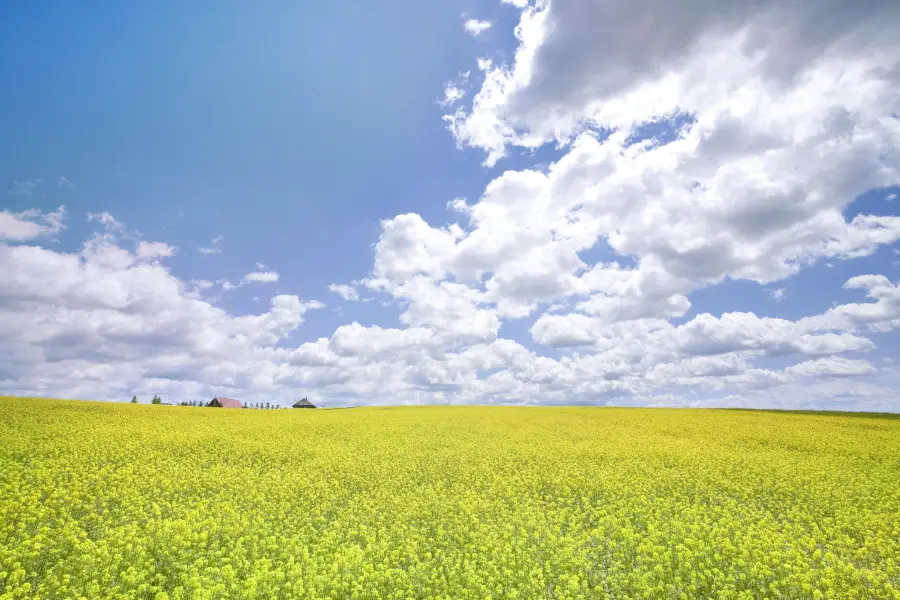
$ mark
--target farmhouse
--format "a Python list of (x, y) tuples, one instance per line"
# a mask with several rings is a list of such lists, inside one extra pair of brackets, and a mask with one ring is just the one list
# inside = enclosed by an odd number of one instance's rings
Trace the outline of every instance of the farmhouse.
[(218, 397), (216, 397), (207, 405), (211, 407), (236, 408), (242, 408), (242, 405), (240, 401), (233, 399)]
[(317, 408), (305, 397), (293, 404), (293, 408)]

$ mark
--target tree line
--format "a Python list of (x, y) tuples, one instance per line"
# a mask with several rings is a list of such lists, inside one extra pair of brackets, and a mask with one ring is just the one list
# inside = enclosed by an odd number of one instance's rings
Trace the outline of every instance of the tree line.
[[(285, 407), (268, 402), (262, 403), (259, 402), (253, 403), (242, 404), (241, 408), (246, 409), (276, 410), (285, 408)], [(209, 407), (209, 403), (205, 403), (201, 401), (183, 401), (176, 404), (179, 406), (204, 407)], [(162, 404), (161, 398), (156, 394), (151, 400), (150, 404)], [(137, 396), (133, 396), (130, 403), (134, 404), (139, 403)]]

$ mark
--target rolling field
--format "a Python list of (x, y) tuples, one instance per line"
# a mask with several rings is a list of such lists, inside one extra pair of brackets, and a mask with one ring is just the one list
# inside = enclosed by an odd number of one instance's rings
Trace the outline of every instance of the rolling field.
[(900, 598), (900, 418), (887, 416), (658, 409), (451, 407), (258, 411), (0, 398), (0, 599), (65, 598), (311, 598), (560, 598)]

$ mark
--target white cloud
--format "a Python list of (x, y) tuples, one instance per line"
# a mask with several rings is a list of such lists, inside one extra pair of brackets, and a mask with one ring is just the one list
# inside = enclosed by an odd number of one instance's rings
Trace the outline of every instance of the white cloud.
[(245, 275), (242, 281), (244, 283), (268, 283), (277, 282), (279, 279), (279, 273), (272, 271), (267, 271), (263, 272), (250, 272)]
[[(807, 80), (809, 75), (834, 75), (840, 78), (864, 77), (861, 96), (880, 93), (876, 86), (891, 84), (897, 44), (892, 32), (899, 17), (895, 2), (880, 0), (862, 7), (833, 3), (826, 6), (812, 0), (799, 0), (788, 5), (767, 0), (750, 3), (703, 0), (686, 9), (659, 0), (643, 3), (615, 0), (599, 5), (590, 0), (545, 3), (523, 11), (517, 35), (520, 41), (514, 66), (493, 68), (472, 111), (482, 133), (491, 128), (513, 142), (533, 145), (541, 139), (569, 136), (581, 123), (623, 127), (667, 114), (675, 108), (690, 112), (708, 112), (723, 102), (743, 110), (754, 95)], [(465, 128), (464, 140), (497, 151), (473, 130)]]
[(827, 357), (804, 362), (788, 367), (785, 371), (790, 374), (806, 377), (838, 376), (841, 377), (873, 374), (877, 370), (864, 360), (854, 360), (837, 357)]
[(774, 301), (778, 302), (784, 299), (787, 291), (783, 288), (777, 288), (775, 289), (768, 289), (766, 290), (769, 295)]
[(198, 291), (203, 291), (212, 288), (216, 283), (212, 281), (208, 280), (192, 280), (188, 283), (191, 287), (192, 285), (194, 289)]
[(554, 347), (586, 346), (598, 352), (644, 360), (667, 359), (674, 357), (708, 356), (745, 352), (755, 355), (790, 355), (813, 356), (874, 349), (874, 345), (869, 339), (848, 333), (834, 334), (825, 322), (817, 327), (808, 321), (794, 322), (781, 319), (761, 318), (752, 313), (726, 313), (719, 317), (704, 313), (679, 326), (673, 326), (667, 321), (659, 319), (628, 321), (611, 325), (600, 319), (574, 313), (566, 315), (543, 314), (532, 327), (531, 332), (537, 342)]
[(137, 247), (136, 253), (138, 259), (155, 259), (172, 257), (177, 249), (163, 242), (154, 242), (140, 241)]
[[(506, 171), (492, 182), (479, 202), (461, 207), (472, 223), (467, 235), (448, 253), (447, 271), (458, 277), (490, 276), (485, 287), (506, 315), (524, 315), (546, 302), (587, 294), (579, 309), (611, 319), (681, 316), (690, 308), (689, 293), (731, 278), (768, 284), (790, 277), (812, 261), (861, 257), (900, 239), (900, 218), (860, 215), (847, 222), (843, 212), (860, 193), (898, 181), (900, 129), (897, 118), (898, 45), (889, 34), (900, 13), (881, 1), (869, 12), (831, 7), (825, 15), (817, 2), (798, 2), (796, 15), (777, 3), (705, 3), (698, 15), (672, 14), (664, 2), (647, 13), (646, 6), (615, 0), (600, 7), (590, 1), (574, 0), (525, 9), (517, 33), (520, 44), (513, 67), (479, 61), (486, 76), (470, 107), (446, 117), (459, 143), (484, 148), (491, 166), (513, 145), (533, 148), (548, 142), (562, 143), (566, 154), (544, 171)], [(635, 142), (635, 134), (664, 123), (679, 114), (683, 124), (670, 141)], [(605, 246), (617, 262), (604, 265), (583, 263), (582, 252)], [(775, 21), (784, 24), (775, 34), (755, 39), (755, 46), (741, 45), (751, 32)], [(658, 28), (659, 44), (647, 45), (639, 27)], [(799, 46), (784, 65), (775, 59), (785, 44)], [(608, 19), (589, 18), (599, 9)], [(617, 129), (607, 137), (592, 131)]]
[[(5, 341), (0, 362), (0, 384), (6, 392), (31, 390), (52, 395), (105, 398), (157, 390), (161, 393), (207, 396), (213, 390), (265, 387), (277, 375), (271, 358), (279, 352), (274, 346), (302, 324), (306, 312), (323, 306), (288, 294), (273, 297), (270, 311), (257, 315), (235, 316), (201, 299), (158, 262), (146, 262), (108, 238), (93, 238), (75, 253), (56, 252), (38, 247), (0, 245), (0, 333)], [(199, 282), (197, 288), (205, 287), (208, 282)]]
[(460, 100), (465, 96), (465, 92), (450, 81), (444, 85), (444, 98), (440, 101), (440, 105), (443, 107), (451, 106)]
[(42, 237), (52, 237), (59, 233), (64, 227), (65, 207), (61, 206), (55, 211), (45, 213), (35, 208), (17, 213), (6, 211), (0, 211), (0, 241), (17, 242), (26, 242)]
[(267, 267), (265, 264), (258, 262), (256, 264), (256, 268), (260, 270), (264, 270), (268, 268)]
[(468, 87), (468, 83), (471, 73), (469, 70), (464, 72), (459, 72), (454, 80), (448, 81), (444, 83), (444, 95), (443, 99), (439, 101), (440, 106), (445, 108), (456, 104), (466, 96)]
[(467, 19), (464, 24), (464, 28), (466, 32), (473, 36), (477, 36), (486, 30), (491, 28), (493, 24), (489, 21), (476, 19)]
[[(892, 323), (900, 317), (900, 306), (884, 305), (895, 286), (875, 276), (852, 279), (847, 286), (867, 290), (873, 302), (838, 306), (806, 320), (763, 319), (751, 314), (700, 315), (677, 327), (662, 319), (638, 319), (610, 323), (608, 318), (574, 314), (541, 316), (533, 329), (539, 341), (558, 345), (563, 333), (585, 350), (553, 359), (536, 354), (514, 341), (498, 337), (500, 322), (487, 295), (460, 283), (436, 280), (428, 263), (419, 261), (422, 271), (407, 278), (371, 277), (364, 285), (389, 294), (405, 306), (399, 329), (352, 324), (339, 327), (330, 337), (304, 343), (289, 342), (309, 311), (325, 305), (288, 295), (275, 296), (268, 313), (234, 316), (196, 295), (214, 284), (205, 280), (182, 283), (157, 261), (145, 262), (107, 236), (92, 238), (76, 253), (62, 253), (32, 246), (0, 246), (0, 333), (7, 342), (1, 351), (0, 387), (7, 392), (102, 398), (128, 398), (134, 393), (156, 393), (185, 399), (227, 392), (243, 399), (289, 396), (293, 389), (304, 389), (332, 403), (385, 403), (427, 401), (675, 403), (688, 389), (695, 398), (712, 398), (740, 391), (745, 398), (756, 391), (790, 389), (793, 379), (877, 375), (865, 362), (840, 358), (842, 352), (872, 350), (873, 342), (857, 334), (835, 330), (834, 314), (850, 324)], [(852, 396), (859, 402), (884, 402), (880, 386), (867, 380), (862, 387), (823, 390), (826, 405)], [(753, 367), (754, 360), (766, 355), (793, 355), (809, 359), (781, 372)], [(408, 273), (385, 259), (381, 275)], [(400, 231), (386, 223), (386, 233)]]
[(346, 301), (359, 301), (359, 294), (357, 289), (353, 285), (345, 284), (331, 284), (328, 286), (328, 290), (339, 295)]
[(211, 244), (206, 247), (200, 247), (199, 252), (206, 255), (217, 254), (221, 253), (222, 249), (221, 250), (220, 244), (224, 236), (218, 235), (212, 239)]
[(888, 331), (900, 326), (900, 285), (891, 283), (884, 275), (861, 275), (852, 278), (844, 284), (844, 288), (854, 290), (866, 290), (866, 296), (875, 302), (845, 304), (832, 307), (822, 315), (807, 317), (799, 322), (808, 329), (861, 330)]
[(109, 231), (123, 231), (125, 226), (108, 212), (96, 213), (89, 213), (86, 214), (88, 222), (95, 222), (100, 224)]

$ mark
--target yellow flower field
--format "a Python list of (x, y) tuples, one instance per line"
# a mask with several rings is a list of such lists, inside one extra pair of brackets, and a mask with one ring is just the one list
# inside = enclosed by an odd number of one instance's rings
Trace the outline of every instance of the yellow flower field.
[(900, 418), (887, 416), (658, 409), (448, 407), (260, 411), (0, 398), (0, 599), (375, 598), (620, 598), (900, 598)]

